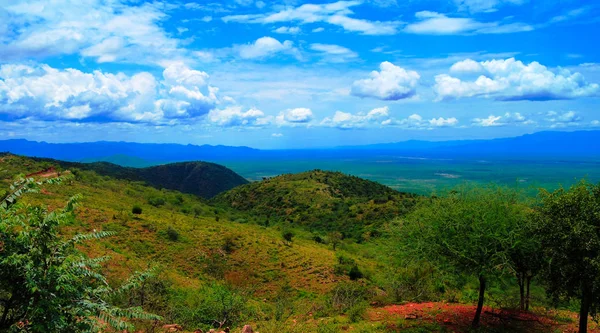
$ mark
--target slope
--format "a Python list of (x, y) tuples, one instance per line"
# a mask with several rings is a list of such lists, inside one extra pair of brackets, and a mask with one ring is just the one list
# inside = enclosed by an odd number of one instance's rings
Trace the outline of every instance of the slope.
[(284, 175), (237, 187), (219, 195), (212, 200), (214, 204), (231, 208), (265, 218), (265, 223), (278, 222), (287, 222), (304, 227), (312, 231), (342, 231), (346, 237), (359, 239), (376, 235), (381, 222), (390, 220), (407, 212), (414, 204), (416, 196), (412, 194), (399, 192), (381, 184), (337, 172), (314, 170), (308, 172)]

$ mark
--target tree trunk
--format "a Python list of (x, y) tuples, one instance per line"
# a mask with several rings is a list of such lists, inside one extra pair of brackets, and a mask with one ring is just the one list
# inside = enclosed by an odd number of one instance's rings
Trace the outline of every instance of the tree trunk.
[(473, 318), (472, 326), (475, 328), (479, 327), (480, 323), (480, 320), (484, 302), (484, 298), (486, 286), (486, 280), (484, 276), (479, 276), (479, 280), (480, 284), (479, 289), (479, 295), (477, 307), (474, 319)]
[(588, 319), (590, 304), (590, 296), (587, 287), (583, 287), (582, 290), (581, 304), (579, 317), (579, 333), (587, 333), (587, 329)]
[(526, 300), (525, 306), (525, 310), (528, 311), (529, 311), (530, 303), (530, 287), (532, 276), (527, 276), (526, 281), (526, 297), (525, 302)]
[(520, 272), (517, 276), (520, 294), (520, 304), (519, 308), (522, 312), (525, 308), (525, 277), (524, 273)]

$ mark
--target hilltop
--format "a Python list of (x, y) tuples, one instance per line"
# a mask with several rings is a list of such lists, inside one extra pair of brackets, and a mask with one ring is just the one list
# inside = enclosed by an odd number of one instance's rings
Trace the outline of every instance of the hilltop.
[[(219, 195), (211, 201), (218, 205), (225, 206), (263, 218), (265, 223), (283, 221), (312, 230), (328, 231), (341, 230), (346, 236), (360, 239), (364, 236), (374, 235), (380, 232), (377, 228), (382, 221), (389, 220), (404, 214), (414, 205), (416, 195), (400, 192), (378, 183), (338, 172), (314, 170), (297, 174), (287, 174), (240, 186)], [(370, 235), (362, 235), (365, 231)]]

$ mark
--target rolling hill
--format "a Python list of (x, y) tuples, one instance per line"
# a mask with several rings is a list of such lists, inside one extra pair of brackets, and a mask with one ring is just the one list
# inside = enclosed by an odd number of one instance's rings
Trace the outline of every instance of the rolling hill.
[(407, 212), (414, 204), (417, 197), (411, 194), (399, 192), (381, 184), (337, 172), (314, 170), (297, 174), (287, 174), (240, 186), (219, 195), (212, 200), (214, 204), (231, 208), (264, 218), (266, 223), (277, 221), (284, 221), (313, 230), (323, 231), (342, 230), (346, 237), (362, 238), (365, 232), (372, 234), (378, 233), (377, 226), (383, 221), (392, 219)]
[[(60, 168), (94, 171), (100, 175), (131, 181), (140, 181), (159, 189), (163, 188), (196, 195), (208, 199), (220, 193), (240, 185), (247, 184), (247, 180), (226, 167), (213, 163), (196, 161), (167, 164), (143, 168), (124, 167), (106, 162), (83, 163), (62, 161), (40, 158), (32, 158), (31, 161), (36, 161), (47, 167), (53, 165)], [(39, 170), (25, 169), (32, 172)]]

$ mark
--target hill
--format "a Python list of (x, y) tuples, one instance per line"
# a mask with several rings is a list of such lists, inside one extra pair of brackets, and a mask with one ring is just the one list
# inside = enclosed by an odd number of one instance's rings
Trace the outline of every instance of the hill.
[(215, 204), (228, 207), (264, 218), (266, 224), (273, 222), (288, 222), (311, 230), (326, 231), (340, 230), (347, 237), (353, 237), (359, 240), (379, 233), (378, 227), (382, 221), (390, 220), (407, 212), (414, 204), (416, 196), (408, 193), (402, 193), (378, 183), (337, 172), (315, 170), (297, 174), (288, 174), (237, 187), (219, 195), (211, 201)]
[[(124, 167), (106, 162), (85, 163), (69, 162), (40, 158), (33, 158), (28, 161), (38, 161), (43, 169), (53, 165), (59, 168), (66, 169), (84, 170), (93, 171), (101, 175), (125, 180), (145, 182), (149, 185), (159, 189), (163, 188), (196, 195), (208, 199), (220, 193), (240, 185), (247, 184), (247, 180), (224, 166), (213, 163), (196, 161), (167, 164), (143, 168)], [(37, 171), (29, 166), (34, 162), (29, 162), (20, 167), (26, 174)], [(0, 156), (12, 156), (5, 154)]]

